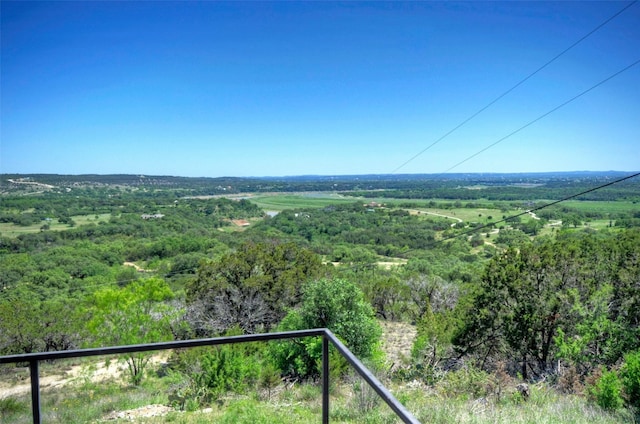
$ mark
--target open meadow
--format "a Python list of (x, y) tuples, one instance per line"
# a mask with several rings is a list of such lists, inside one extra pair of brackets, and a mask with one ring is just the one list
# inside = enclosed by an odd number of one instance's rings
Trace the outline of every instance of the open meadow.
[(13, 238), (17, 237), (23, 234), (30, 234), (42, 232), (46, 229), (48, 231), (64, 231), (74, 227), (90, 224), (98, 224), (102, 222), (108, 222), (112, 214), (95, 214), (93, 215), (80, 215), (72, 216), (73, 225), (66, 223), (62, 223), (55, 219), (46, 219), (39, 223), (30, 225), (18, 225), (13, 223), (1, 222), (0, 225), (0, 235)]
[(250, 201), (266, 211), (279, 211), (298, 208), (320, 208), (336, 204), (345, 204), (358, 202), (359, 199), (341, 196), (337, 193), (325, 192), (316, 192), (312, 193), (302, 193), (292, 194), (288, 193), (258, 194), (249, 198)]

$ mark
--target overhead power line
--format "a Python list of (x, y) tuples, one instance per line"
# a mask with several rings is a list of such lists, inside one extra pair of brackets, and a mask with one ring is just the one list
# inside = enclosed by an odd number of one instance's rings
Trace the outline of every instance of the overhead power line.
[(501, 220), (480, 226), (464, 232), (449, 236), (439, 240), (431, 245), (430, 248), (445, 241), (474, 233), (482, 229), (494, 227), (496, 225), (546, 208), (581, 196), (604, 188), (636, 177), (640, 176), (640, 172), (612, 181), (594, 188), (588, 189), (576, 194), (542, 205), (508, 217)]
[(396, 168), (391, 173), (393, 174), (423, 154), (457, 130), (466, 124), (480, 114), (507, 95), (535, 75), (573, 48), (600, 29), (632, 6), (638, 2), (635, 0), (624, 7), (616, 13), (604, 21), (568, 47), (541, 66), (510, 88), (501, 94), (493, 100), (436, 140), (431, 144), (413, 156)]
[[(584, 191), (563, 198), (537, 207), (532, 208), (520, 213), (508, 217), (498, 221), (487, 224), (453, 235), (442, 238), (428, 245), (426, 248), (432, 248), (446, 241), (475, 233), (483, 229), (493, 227), (499, 224), (549, 207), (578, 197), (639, 176), (640, 176), (640, 172), (635, 173)], [(193, 269), (189, 269), (178, 272), (168, 273), (161, 276), (165, 278), (174, 275), (184, 275), (186, 271), (197, 271), (197, 267)], [(341, 268), (344, 270), (360, 269), (363, 265), (352, 265), (352, 266)], [(402, 253), (404, 254), (415, 251), (425, 249), (410, 249)]]
[[(524, 215), (526, 215), (575, 198), (633, 178), (640, 176), (640, 172), (638, 172), (618, 179), (564, 198), (525, 211), (508, 217), (498, 221), (487, 224), (456, 234), (445, 237), (430, 244), (425, 248), (432, 248), (449, 240), (469, 235), (486, 228), (491, 228), (501, 223), (509, 221)], [(144, 277), (121, 280), (113, 282), (104, 282), (83, 286), (86, 288), (95, 288), (105, 286), (123, 285), (137, 280)], [(198, 268), (192, 268), (179, 271), (165, 273), (160, 275), (153, 273), (150, 276), (154, 277), (165, 278), (178, 275), (190, 275), (189, 271), (197, 272)], [(22, 286), (32, 284), (30, 283), (19, 283), (16, 285), (3, 287), (5, 290), (17, 286)], [(351, 265), (353, 266), (343, 268), (344, 270), (359, 269), (363, 265)], [(404, 254), (415, 251), (425, 249), (410, 249), (402, 253)]]
[(442, 173), (446, 173), (491, 148), (521, 131), (542, 119), (576, 100), (586, 94), (617, 76), (637, 65), (640, 63), (640, 59), (636, 60), (636, 61), (606, 78), (575, 96), (536, 118), (505, 136), (452, 166)]

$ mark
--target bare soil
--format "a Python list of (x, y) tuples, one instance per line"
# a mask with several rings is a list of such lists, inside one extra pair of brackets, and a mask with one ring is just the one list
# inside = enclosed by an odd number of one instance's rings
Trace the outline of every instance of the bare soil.
[[(121, 378), (123, 374), (127, 372), (127, 367), (125, 363), (113, 359), (90, 364), (74, 365), (70, 366), (55, 374), (46, 375), (46, 371), (41, 370), (39, 380), (41, 390), (47, 390), (61, 387), (78, 382), (85, 378), (95, 382)], [(14, 372), (0, 376), (0, 399), (12, 396), (17, 396), (29, 394), (31, 389), (29, 374), (27, 369), (16, 368)], [(167, 351), (153, 355), (149, 364), (159, 364), (166, 361)]]

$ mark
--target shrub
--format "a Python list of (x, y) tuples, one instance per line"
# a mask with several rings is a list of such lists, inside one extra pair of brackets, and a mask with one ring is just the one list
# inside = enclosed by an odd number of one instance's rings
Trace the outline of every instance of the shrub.
[(261, 368), (268, 369), (269, 365), (265, 364), (261, 350), (264, 345), (256, 343), (215, 346), (190, 349), (178, 352), (173, 359), (172, 370), (179, 375), (174, 377), (175, 384), (173, 384), (171, 397), (179, 407), (184, 408), (190, 399), (200, 404), (205, 404), (217, 399), (228, 392), (243, 393), (260, 383), (261, 373)]
[(418, 325), (418, 332), (411, 351), (414, 378), (419, 378), (428, 384), (433, 384), (439, 380), (444, 374), (441, 363), (449, 355), (451, 347), (451, 339), (455, 326), (454, 317), (450, 311), (445, 311), (438, 313), (434, 313), (428, 305)]
[[(381, 330), (371, 306), (364, 299), (362, 291), (351, 282), (341, 279), (323, 279), (309, 283), (304, 289), (302, 303), (300, 309), (290, 311), (277, 328), (281, 331), (286, 331), (315, 328), (327, 328), (334, 332), (359, 359), (373, 358), (377, 355)], [(322, 356), (322, 340), (318, 338), (308, 338), (293, 342), (283, 342), (275, 344), (272, 349), (272, 356), (283, 373), (302, 378), (318, 377)]]
[(581, 382), (580, 375), (574, 365), (570, 365), (559, 377), (557, 383), (557, 387), (561, 393), (570, 394), (582, 394), (584, 389), (584, 388)]
[(491, 376), (486, 372), (472, 365), (468, 365), (458, 370), (448, 372), (440, 383), (439, 387), (442, 393), (447, 396), (459, 396), (463, 398), (474, 398), (485, 397), (490, 394), (492, 385)]
[(628, 404), (640, 410), (640, 350), (625, 355), (625, 363), (620, 372), (622, 380), (622, 384)]
[(589, 392), (591, 396), (600, 407), (606, 410), (616, 410), (623, 406), (623, 399), (621, 395), (622, 384), (618, 375), (615, 371), (611, 371), (603, 370), (599, 379), (590, 387)]
[(228, 391), (232, 391), (240, 393), (244, 392), (248, 386), (256, 382), (259, 374), (259, 370), (255, 361), (245, 357), (235, 346), (225, 345), (223, 346), (211, 349), (200, 358), (201, 372), (194, 375), (199, 386), (208, 388), (216, 398)]

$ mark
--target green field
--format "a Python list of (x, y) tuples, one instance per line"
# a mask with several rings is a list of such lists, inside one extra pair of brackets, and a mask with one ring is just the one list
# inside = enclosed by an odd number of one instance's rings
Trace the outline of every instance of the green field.
[[(495, 222), (501, 219), (504, 214), (499, 210), (495, 209), (477, 208), (459, 208), (453, 209), (421, 208), (416, 210), (418, 210), (426, 214), (435, 214), (450, 217), (453, 223), (459, 219), (465, 222), (476, 222), (484, 224), (486, 223)], [(513, 215), (517, 213), (517, 211), (513, 211), (507, 215)], [(489, 219), (490, 216), (493, 219)]]
[(347, 204), (362, 201), (358, 198), (344, 197), (334, 193), (301, 193), (299, 194), (279, 194), (255, 196), (247, 199), (264, 210), (275, 211), (280, 211), (288, 209), (305, 208), (321, 208), (329, 205), (342, 204)]
[(630, 201), (586, 201), (572, 200), (563, 202), (562, 206), (585, 212), (610, 213), (623, 213), (627, 212), (640, 211), (640, 204)]
[[(41, 232), (41, 227), (45, 224), (49, 225), (49, 231), (62, 231), (74, 228), (66, 224), (61, 224), (55, 219), (48, 222), (44, 222), (28, 226), (19, 226), (12, 223), (0, 223), (0, 235), (7, 237), (14, 238), (24, 234), (29, 234)], [(106, 222), (110, 219), (111, 214), (101, 214), (97, 215), (80, 215), (71, 217), (76, 224), (76, 226), (86, 225), (91, 223)]]

